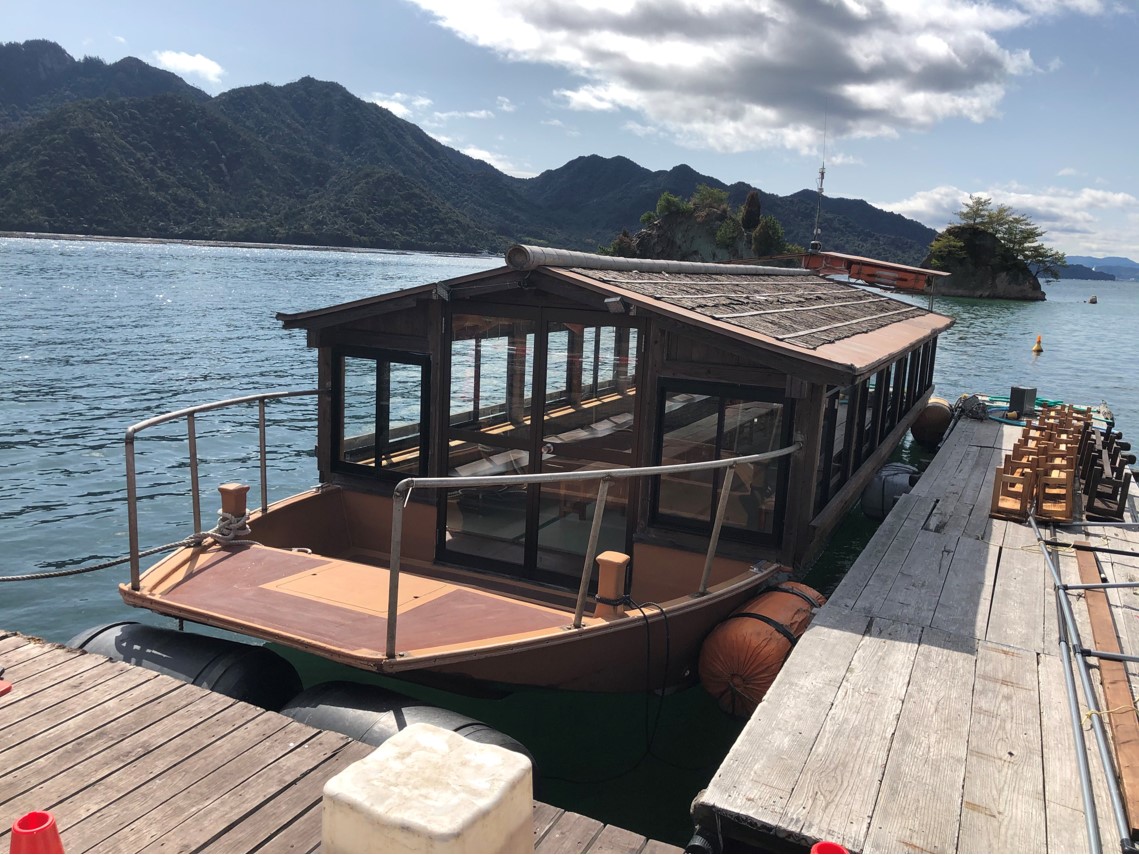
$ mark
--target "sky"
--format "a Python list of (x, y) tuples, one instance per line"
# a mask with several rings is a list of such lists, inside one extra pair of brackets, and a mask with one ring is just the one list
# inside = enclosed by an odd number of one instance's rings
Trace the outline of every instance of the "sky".
[(305, 76), (338, 82), (359, 97), (385, 107), (444, 143), (518, 177), (531, 177), (583, 155), (624, 156), (654, 171), (684, 164), (729, 184), (739, 180), (779, 196), (814, 187), (824, 162), (826, 195), (862, 199), (940, 230), (973, 193), (1026, 214), (1047, 231), (1045, 243), (1070, 255), (1127, 256), (1139, 262), (1139, 108), (1139, 0), (371, 0), (196, 0), (192, 3), (78, 0), (0, 0), (0, 43), (49, 38), (77, 58), (90, 55), (112, 62), (129, 55), (174, 72), (211, 95), (258, 83), (284, 84)]

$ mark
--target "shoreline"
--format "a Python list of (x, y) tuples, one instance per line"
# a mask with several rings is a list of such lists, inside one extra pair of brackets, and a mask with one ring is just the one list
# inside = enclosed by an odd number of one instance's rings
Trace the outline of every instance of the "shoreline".
[(255, 249), (276, 249), (296, 251), (312, 251), (407, 255), (419, 254), (448, 256), (475, 257), (495, 254), (487, 252), (469, 252), (434, 250), (415, 250), (336, 246), (214, 240), (95, 235), (40, 232), (0, 231), (0, 238), (123, 243), (129, 244), (176, 245), (222, 248)]

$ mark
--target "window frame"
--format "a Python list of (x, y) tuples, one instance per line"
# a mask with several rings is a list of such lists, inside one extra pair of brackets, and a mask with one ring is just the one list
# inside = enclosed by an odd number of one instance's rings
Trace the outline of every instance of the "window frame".
[[(780, 448), (790, 445), (794, 434), (795, 400), (779, 388), (720, 383), (659, 377), (657, 384), (657, 405), (653, 459), (654, 465), (661, 465), (664, 451), (666, 404), (669, 393), (706, 395), (720, 398), (715, 454), (719, 454), (722, 448), (724, 425), (723, 419), (724, 399), (736, 399), (777, 404), (782, 406)], [(784, 522), (787, 508), (790, 462), (788, 456), (778, 459), (774, 511), (771, 533), (743, 528), (724, 520), (720, 538), (759, 545), (778, 547), (782, 545)], [(722, 482), (719, 475), (712, 480), (708, 520), (700, 522), (662, 512), (660, 508), (660, 475), (651, 477), (649, 524), (656, 528), (689, 532), (710, 536)]]
[[(339, 345), (332, 348), (333, 375), (330, 450), (330, 471), (337, 473), (363, 475), (379, 480), (396, 483), (409, 477), (429, 475), (431, 447), (430, 436), (431, 412), (431, 359), (430, 354), (359, 346)], [(390, 469), (378, 464), (381, 457), (380, 449), (376, 448), (376, 465), (371, 466), (345, 460), (342, 456), (344, 426), (345, 386), (345, 358), (370, 360), (376, 363), (377, 376), (381, 364), (398, 364), (418, 367), (420, 371), (418, 468), (414, 473)], [(381, 421), (381, 402), (377, 394), (375, 424), (378, 431)]]

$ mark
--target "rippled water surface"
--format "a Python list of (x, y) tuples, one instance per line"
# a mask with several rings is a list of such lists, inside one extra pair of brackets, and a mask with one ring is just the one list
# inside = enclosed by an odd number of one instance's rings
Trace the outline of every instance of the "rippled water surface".
[[(126, 427), (147, 417), (189, 405), (267, 390), (312, 388), (316, 381), (315, 359), (300, 331), (283, 331), (274, 314), (315, 308), (500, 266), (499, 257), (200, 247), (165, 244), (0, 239), (0, 530), (0, 576), (79, 566), (127, 553), (123, 440)], [(738, 728), (722, 720), (698, 690), (671, 698), (657, 724), (662, 735), (652, 758), (643, 758), (645, 728), (654, 722), (655, 709), (643, 701), (539, 695), (539, 712), (518, 699), (468, 710), (506, 729), (513, 720), (516, 734), (547, 762), (549, 800), (683, 845), (689, 802)], [(934, 307), (958, 320), (939, 343), (936, 392), (951, 399), (972, 390), (1006, 394), (1012, 385), (1035, 386), (1043, 396), (1090, 403), (1108, 400), (1125, 432), (1139, 430), (1139, 410), (1132, 394), (1139, 343), (1125, 328), (1139, 308), (1139, 287), (1129, 283), (1051, 283), (1043, 304), (938, 298)], [(0, 626), (62, 642), (89, 625), (124, 619), (160, 620), (122, 605), (115, 586), (128, 575), (122, 567), (77, 577), (0, 585)], [(142, 546), (166, 543), (186, 535), (190, 514), (184, 426), (148, 430), (138, 441)], [(309, 486), (316, 479), (312, 398), (270, 405), (282, 427), (271, 427), (270, 501)], [(251, 407), (234, 415), (200, 417), (202, 488), (231, 479), (256, 482), (256, 409)], [(845, 522), (824, 562), (830, 575), (850, 563), (871, 529), (854, 517)], [(597, 721), (618, 722), (607, 755), (594, 755)], [(599, 771), (636, 766), (631, 776), (618, 776), (615, 795), (595, 781)], [(531, 744), (545, 737), (555, 742), (593, 747), (558, 756)], [(1044, 355), (1030, 353), (1037, 334), (1043, 337)], [(202, 513), (209, 519), (215, 506), (207, 494)]]

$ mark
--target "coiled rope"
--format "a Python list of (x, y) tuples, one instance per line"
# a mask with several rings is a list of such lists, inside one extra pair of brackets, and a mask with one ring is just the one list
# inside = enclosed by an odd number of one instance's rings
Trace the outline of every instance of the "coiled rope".
[[(181, 540), (144, 550), (139, 553), (140, 558), (163, 552), (185, 547), (200, 547), (210, 540), (220, 545), (254, 545), (257, 541), (240, 539), (251, 533), (248, 523), (248, 515), (236, 516), (219, 510), (218, 522), (213, 529), (191, 535)], [(7, 576), (0, 576), (0, 582), (14, 582), (79, 575), (105, 569), (129, 562), (131, 557), (126, 556), (84, 567)]]

